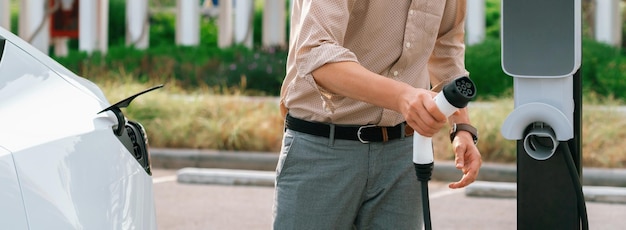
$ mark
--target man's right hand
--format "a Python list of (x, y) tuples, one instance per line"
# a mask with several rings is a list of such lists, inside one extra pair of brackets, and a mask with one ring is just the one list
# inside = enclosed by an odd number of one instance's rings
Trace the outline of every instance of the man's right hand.
[(438, 93), (423, 89), (415, 89), (404, 96), (403, 104), (401, 106), (401, 112), (409, 125), (418, 133), (423, 136), (431, 137), (439, 131), (446, 124), (447, 118), (438, 108), (433, 99)]

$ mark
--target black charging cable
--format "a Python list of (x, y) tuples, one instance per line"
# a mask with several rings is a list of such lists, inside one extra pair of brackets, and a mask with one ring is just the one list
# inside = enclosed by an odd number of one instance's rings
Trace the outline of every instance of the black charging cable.
[(421, 183), (421, 189), (422, 203), (424, 220), (425, 230), (432, 230), (431, 218), (430, 213), (429, 195), (428, 186), (428, 182), (431, 178), (434, 165), (433, 161), (432, 163), (426, 164), (414, 164), (416, 173), (418, 179)]
[(580, 220), (583, 230), (588, 230), (589, 228), (588, 219), (585, 200), (581, 182), (578, 171), (573, 160), (570, 149), (568, 143), (562, 143), (558, 145), (561, 149), (565, 159), (567, 167), (574, 185), (574, 187), (577, 197), (577, 207)]

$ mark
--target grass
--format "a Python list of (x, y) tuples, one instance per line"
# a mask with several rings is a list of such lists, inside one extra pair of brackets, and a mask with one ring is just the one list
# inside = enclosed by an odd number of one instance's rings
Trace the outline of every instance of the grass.
[(583, 112), (582, 130), (583, 136), (582, 142), (583, 150), (583, 163), (586, 165), (601, 167), (622, 168), (626, 166), (626, 142), (623, 141), (626, 140), (626, 116), (624, 111), (617, 111), (615, 105), (603, 108), (591, 108)]
[[(183, 148), (251, 151), (278, 153), (282, 137), (283, 121), (280, 115), (276, 98), (263, 98), (243, 96), (241, 89), (232, 89), (224, 94), (224, 89), (213, 89), (205, 86), (194, 90), (184, 90), (174, 82), (166, 82), (165, 87), (140, 97), (124, 110), (127, 117), (143, 124), (147, 130), (151, 146), (161, 148)], [(601, 98), (593, 95), (585, 97), (584, 104), (582, 131), (583, 135), (583, 165), (587, 167), (621, 168), (626, 166), (626, 128), (626, 113), (618, 111), (616, 106), (622, 104), (617, 100)], [(504, 139), (500, 133), (500, 127), (506, 117), (513, 109), (513, 100), (509, 98), (491, 100), (487, 103), (470, 103), (470, 114), (473, 124), (480, 130), (480, 140), (478, 144), (484, 162), (514, 163), (516, 159), (516, 150), (515, 141)], [(94, 81), (103, 89), (110, 102), (115, 102), (142, 90), (164, 82), (136, 83), (131, 77), (121, 74)], [(445, 127), (433, 137), (436, 160), (452, 160), (454, 156), (449, 143), (448, 132), (449, 127)]]
[[(282, 130), (282, 120), (277, 113), (278, 109), (277, 103), (241, 95), (234, 91), (227, 95), (216, 95), (212, 89), (204, 88), (193, 91), (185, 91), (173, 84), (166, 84), (164, 88), (149, 93), (134, 100), (132, 104), (123, 111), (129, 119), (141, 122), (148, 132), (151, 147), (174, 148), (187, 148), (277, 152), (280, 146)], [(109, 81), (105, 83), (98, 83), (112, 103), (157, 84), (121, 83), (113, 83)]]

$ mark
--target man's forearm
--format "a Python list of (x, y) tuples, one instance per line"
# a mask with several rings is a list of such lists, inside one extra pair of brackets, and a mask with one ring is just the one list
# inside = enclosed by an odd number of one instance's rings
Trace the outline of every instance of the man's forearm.
[(330, 63), (323, 66), (312, 72), (314, 79), (319, 86), (330, 92), (382, 107), (400, 112), (400, 104), (401, 98), (405, 93), (409, 93), (414, 88), (407, 84), (390, 79), (372, 72), (363, 67), (359, 64), (354, 62), (340, 62), (336, 63)]
[(358, 64), (354, 62), (338, 62), (324, 65), (313, 72), (313, 76), (319, 86), (328, 91), (381, 107), (393, 110), (403, 115), (407, 123), (416, 131), (425, 136), (432, 136), (445, 124), (446, 118), (432, 99), (436, 93), (426, 89), (415, 88), (408, 84), (385, 77), (371, 72)]

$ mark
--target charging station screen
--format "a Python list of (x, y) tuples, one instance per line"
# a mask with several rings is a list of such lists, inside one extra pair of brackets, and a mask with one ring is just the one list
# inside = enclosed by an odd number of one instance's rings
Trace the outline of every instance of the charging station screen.
[(577, 70), (579, 65), (576, 60), (576, 49), (580, 49), (576, 43), (576, 36), (578, 36), (576, 29), (576, 4), (580, 1), (568, 0), (502, 0), (502, 68), (509, 75), (524, 77), (540, 76), (545, 77), (553, 76), (558, 77), (569, 75)]

